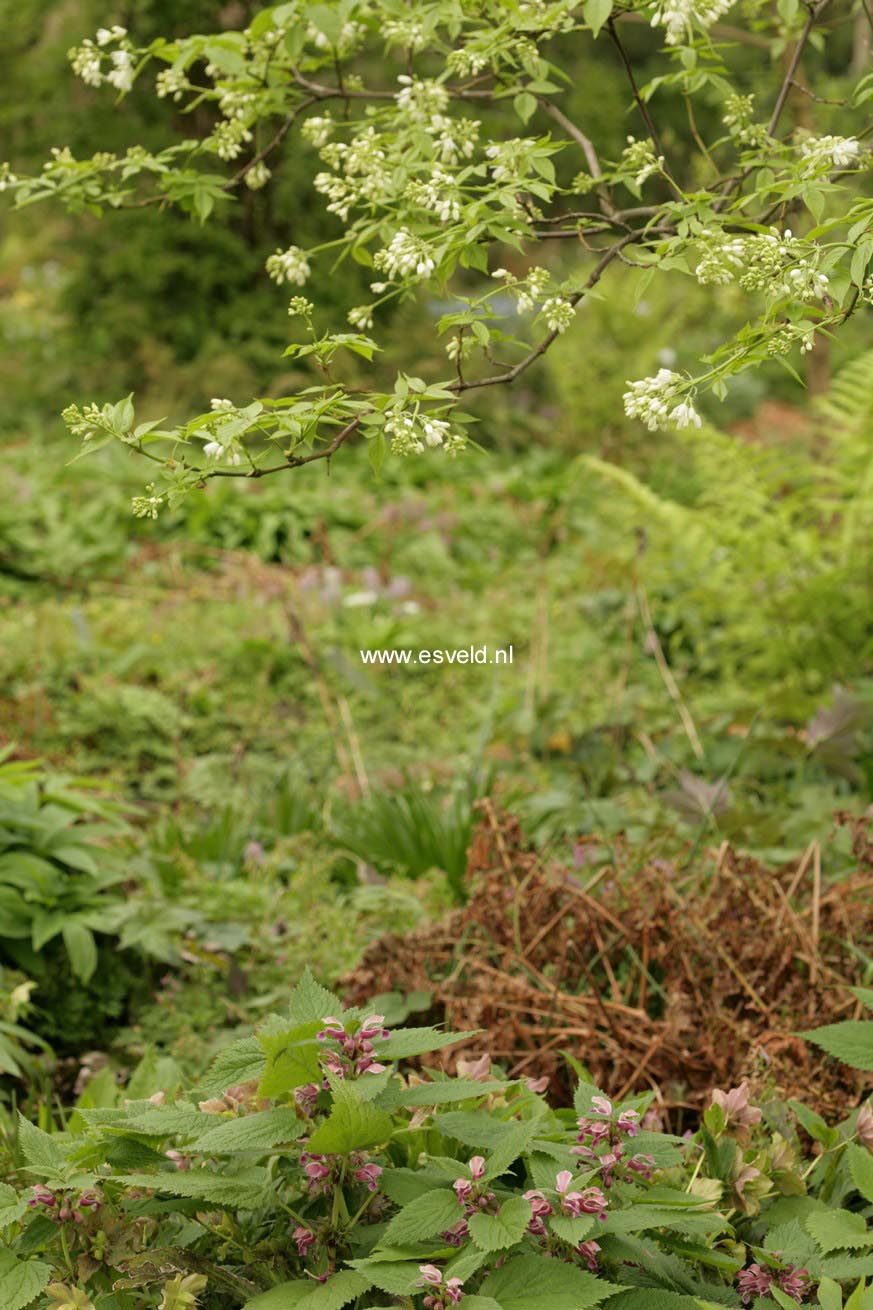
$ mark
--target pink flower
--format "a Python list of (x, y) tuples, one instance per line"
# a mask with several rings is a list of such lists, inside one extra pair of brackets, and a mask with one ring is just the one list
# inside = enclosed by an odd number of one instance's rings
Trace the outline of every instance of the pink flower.
[(469, 1234), (469, 1227), (466, 1219), (461, 1219), (449, 1229), (441, 1233), (440, 1236), (447, 1245), (454, 1247), (460, 1247)]
[(739, 1087), (731, 1089), (727, 1092), (717, 1089), (712, 1092), (712, 1104), (720, 1106), (724, 1114), (727, 1127), (737, 1127), (744, 1133), (751, 1126), (761, 1121), (762, 1109), (749, 1105), (749, 1088), (748, 1081), (744, 1080)]
[(296, 1103), (307, 1117), (311, 1117), (314, 1113), (317, 1103), (319, 1092), (318, 1084), (310, 1083), (296, 1089), (294, 1094)]
[(361, 1026), (360, 1033), (367, 1037), (378, 1037), (386, 1040), (390, 1035), (389, 1030), (384, 1027), (384, 1016), (380, 1015), (373, 1015), (364, 1021)]
[(378, 1181), (382, 1173), (382, 1168), (374, 1164), (367, 1164), (355, 1170), (354, 1176), (356, 1180), (366, 1184), (368, 1191), (375, 1192), (378, 1188)]
[(535, 1094), (541, 1094), (545, 1093), (549, 1085), (549, 1076), (543, 1076), (539, 1078), (525, 1078), (524, 1081), (527, 1088)]
[(315, 1233), (303, 1226), (298, 1226), (292, 1234), (297, 1245), (298, 1253), (301, 1258), (305, 1256), (307, 1249), (317, 1241)]
[(459, 1178), (451, 1185), (456, 1193), (459, 1203), (464, 1204), (472, 1191), (473, 1187), (471, 1180)]
[(583, 1258), (591, 1271), (595, 1273), (598, 1271), (597, 1255), (601, 1249), (599, 1244), (596, 1241), (591, 1240), (578, 1243), (577, 1251)]
[(812, 1283), (807, 1270), (803, 1268), (790, 1267), (778, 1275), (779, 1286), (783, 1292), (800, 1304), (811, 1289)]
[(582, 1193), (569, 1193), (564, 1199), (563, 1205), (565, 1209), (572, 1198), (572, 1208), (569, 1213), (576, 1215), (581, 1214), (595, 1214), (599, 1220), (605, 1221), (607, 1201), (602, 1191), (595, 1187), (585, 1189)]
[(737, 1277), (737, 1286), (742, 1302), (747, 1306), (755, 1296), (766, 1296), (769, 1291), (773, 1281), (772, 1272), (754, 1262), (748, 1269), (739, 1273)]
[(423, 1286), (427, 1284), (439, 1287), (442, 1283), (442, 1273), (440, 1269), (431, 1264), (419, 1265), (419, 1271), (422, 1275), (421, 1279), (417, 1281), (417, 1286)]
[(465, 1060), (460, 1058), (457, 1062), (457, 1071), (462, 1077), (477, 1081), (489, 1081), (491, 1073), (491, 1057), (489, 1053), (484, 1053), (475, 1059)]
[(573, 1174), (569, 1171), (565, 1170), (558, 1173), (556, 1177), (555, 1189), (560, 1194), (566, 1193), (572, 1181)]
[(473, 1180), (478, 1181), (484, 1176), (485, 1170), (485, 1161), (483, 1157), (479, 1156), (473, 1156), (469, 1162), (469, 1166)]
[(873, 1153), (873, 1110), (868, 1102), (859, 1108), (856, 1123), (856, 1132), (860, 1143)]
[(611, 1103), (607, 1098), (600, 1096), (594, 1096), (591, 1102), (593, 1108), (600, 1114), (607, 1116), (611, 1116), (613, 1112), (613, 1108)]
[(447, 1304), (455, 1305), (459, 1303), (463, 1296), (462, 1289), (463, 1285), (463, 1281), (456, 1276), (447, 1280), (444, 1290)]
[(48, 1188), (42, 1184), (38, 1184), (33, 1187), (33, 1197), (27, 1202), (31, 1208), (35, 1208), (40, 1205), (52, 1208), (58, 1204), (58, 1199), (54, 1193)]
[(528, 1225), (527, 1231), (534, 1235), (541, 1236), (546, 1233), (544, 1218), (552, 1213), (551, 1205), (542, 1192), (537, 1190), (529, 1190), (523, 1194), (523, 1198), (531, 1205), (532, 1217)]
[(191, 1167), (191, 1162), (190, 1158), (175, 1150), (169, 1150), (163, 1153), (176, 1167), (180, 1171), (189, 1171)]
[(322, 1021), (325, 1025), (324, 1029), (317, 1034), (317, 1040), (323, 1042), (332, 1039), (341, 1038), (345, 1036), (345, 1026), (341, 1021), (334, 1017), (327, 1017)]
[(638, 1134), (640, 1130), (638, 1112), (634, 1110), (623, 1110), (619, 1116), (618, 1121), (618, 1126), (627, 1136), (632, 1138)]
[(652, 1156), (643, 1154), (635, 1154), (627, 1163), (627, 1167), (634, 1172), (638, 1173), (646, 1179), (651, 1179), (653, 1170), (656, 1166), (656, 1162)]

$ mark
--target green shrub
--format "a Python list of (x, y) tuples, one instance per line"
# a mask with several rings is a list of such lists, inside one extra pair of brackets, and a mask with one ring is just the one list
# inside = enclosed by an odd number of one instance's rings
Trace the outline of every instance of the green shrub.
[[(34, 1182), (29, 1189), (4, 1186), (0, 1198), (9, 1243), (0, 1260), (4, 1307), (66, 1305), (78, 1310), (142, 1310), (146, 1307), (267, 1310), (462, 1306), (471, 1310), (583, 1310), (695, 1310), (702, 1307), (794, 1307), (818, 1289), (819, 1305), (829, 1310), (873, 1271), (873, 1237), (864, 1215), (873, 1198), (873, 1161), (857, 1124), (829, 1129), (803, 1107), (751, 1105), (747, 1085), (716, 1094), (697, 1135), (677, 1139), (651, 1127), (651, 1094), (614, 1106), (588, 1082), (579, 1082), (573, 1109), (554, 1111), (530, 1081), (508, 1078), (485, 1056), (470, 1060), (454, 1078), (438, 1070), (403, 1076), (401, 1063), (477, 1037), (428, 1028), (384, 1029), (382, 1016), (349, 1010), (307, 975), (294, 991), (287, 1012), (267, 1018), (257, 1033), (222, 1050), (198, 1086), (172, 1100), (163, 1093), (119, 1102), (111, 1087), (77, 1111), (64, 1133), (49, 1134), (20, 1120), (16, 1163)], [(797, 1124), (819, 1137), (819, 1154), (806, 1161)], [(861, 1290), (847, 1305), (866, 1306)]]
[(36, 762), (11, 760), (0, 759), (0, 964), (21, 968), (36, 985), (32, 1022), (35, 1031), (59, 1050), (81, 1049), (105, 1035), (106, 1021), (122, 1017), (132, 996), (146, 985), (141, 963), (117, 950), (119, 917), (126, 904), (122, 884), (126, 875), (119, 848), (106, 842), (116, 840), (128, 830), (119, 806), (82, 779), (70, 779), (50, 773)]

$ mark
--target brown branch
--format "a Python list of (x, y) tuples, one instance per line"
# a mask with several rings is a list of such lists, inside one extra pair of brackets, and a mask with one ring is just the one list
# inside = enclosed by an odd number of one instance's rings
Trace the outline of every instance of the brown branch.
[(609, 32), (619, 54), (631, 87), (634, 100), (646, 126), (648, 132), (652, 140), (656, 155), (661, 158), (665, 158), (655, 126), (648, 109), (640, 94), (631, 64), (626, 51), (618, 35), (614, 20), (610, 19), (607, 24)]
[(828, 4), (830, 0), (820, 0), (810, 9), (806, 22), (794, 50), (773, 110), (767, 131), (771, 138), (774, 134), (795, 78), (802, 55), (815, 23)]
[(345, 426), (326, 447), (303, 456), (292, 457), (283, 463), (268, 468), (256, 467), (250, 470), (217, 469), (201, 472), (204, 479), (219, 477), (230, 477), (254, 479), (301, 466), (321, 460), (329, 460), (345, 442), (359, 427), (364, 415), (360, 414)]
[[(447, 388), (457, 394), (474, 389), (512, 383), (538, 359), (544, 355), (559, 335), (559, 331), (555, 329), (542, 339), (539, 345), (515, 365), (507, 369), (502, 373), (475, 380), (453, 383)], [(626, 246), (641, 239), (643, 234), (635, 231), (624, 236), (606, 251), (590, 275), (582, 289), (568, 298), (570, 304), (574, 306), (582, 300), (585, 294), (595, 286), (607, 268), (619, 255)]]

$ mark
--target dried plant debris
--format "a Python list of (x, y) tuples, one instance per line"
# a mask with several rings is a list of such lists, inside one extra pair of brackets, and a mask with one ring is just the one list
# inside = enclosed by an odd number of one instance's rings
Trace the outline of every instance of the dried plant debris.
[[(821, 1110), (838, 1112), (858, 1099), (857, 1075), (826, 1058), (795, 1035), (800, 1030), (846, 1017), (853, 1004), (845, 986), (862, 982), (864, 947), (873, 942), (873, 878), (868, 864), (830, 884), (822, 878), (820, 850), (814, 843), (800, 860), (774, 871), (726, 845), (682, 871), (661, 859), (634, 870), (629, 850), (618, 848), (614, 862), (584, 879), (562, 868), (548, 867), (524, 840), (517, 821), (485, 802), (468, 857), (469, 903), (440, 921), (404, 938), (388, 935), (373, 945), (343, 984), (353, 1002), (383, 992), (431, 992), (436, 1014), (456, 1029), (483, 1029), (481, 1051), (460, 1051), (451, 1058), (469, 1059), (486, 1050), (516, 1076), (548, 1077), (553, 1095), (569, 1097), (572, 1074), (564, 1053), (585, 1065), (598, 1086), (617, 1097), (653, 1087), (661, 1111), (674, 1127), (695, 1117), (712, 1086), (734, 1087), (746, 1076), (792, 1097), (816, 1086)], [(856, 851), (870, 849), (856, 827)]]

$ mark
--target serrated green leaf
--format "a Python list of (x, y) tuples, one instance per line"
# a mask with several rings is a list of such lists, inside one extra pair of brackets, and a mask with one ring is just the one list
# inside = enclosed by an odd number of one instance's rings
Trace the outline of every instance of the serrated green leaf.
[(64, 1167), (64, 1153), (55, 1139), (32, 1124), (23, 1115), (19, 1114), (18, 1123), (18, 1140), (25, 1160), (32, 1172), (45, 1176), (57, 1174)]
[(16, 1255), (7, 1250), (1, 1250), (0, 1255), (0, 1305), (5, 1310), (23, 1310), (38, 1297), (49, 1281), (52, 1273), (50, 1266), (39, 1261), (20, 1260)]
[(333, 1105), (328, 1117), (315, 1131), (310, 1139), (308, 1149), (314, 1154), (338, 1154), (342, 1155), (382, 1144), (391, 1136), (393, 1125), (390, 1115), (370, 1102), (364, 1101), (355, 1095), (353, 1083), (334, 1093)]
[(848, 1145), (848, 1153), (850, 1172), (854, 1185), (866, 1201), (873, 1203), (873, 1155), (867, 1150), (852, 1143)]
[(804, 1225), (823, 1253), (850, 1248), (856, 1249), (868, 1246), (873, 1238), (862, 1216), (846, 1210), (831, 1210), (808, 1215)]
[(393, 1060), (402, 1059), (429, 1053), (463, 1041), (467, 1041), (478, 1035), (478, 1030), (460, 1033), (446, 1033), (432, 1027), (404, 1028), (394, 1030), (388, 1039), (377, 1044), (379, 1057)]
[(532, 1217), (531, 1205), (521, 1197), (510, 1197), (500, 1207), (497, 1214), (475, 1213), (469, 1217), (469, 1226), (470, 1236), (477, 1247), (483, 1251), (490, 1252), (505, 1250), (517, 1244), (523, 1236)]
[(268, 1175), (265, 1169), (252, 1169), (236, 1174), (220, 1175), (215, 1173), (190, 1171), (186, 1172), (179, 1171), (150, 1174), (130, 1174), (120, 1176), (119, 1181), (131, 1187), (151, 1189), (177, 1197), (203, 1201), (228, 1209), (256, 1209), (263, 1205), (267, 1193)]
[(322, 1075), (319, 1061), (321, 1052), (316, 1036), (323, 1026), (321, 1020), (317, 1019), (300, 1024), (283, 1033), (260, 1034), (258, 1040), (264, 1052), (266, 1064), (259, 1086), (259, 1095), (266, 1098), (280, 1098), (299, 1087), (321, 1080)]
[(187, 1149), (192, 1153), (220, 1154), (226, 1152), (268, 1150), (281, 1143), (293, 1141), (300, 1137), (307, 1128), (307, 1124), (299, 1118), (295, 1110), (282, 1107), (277, 1108), (219, 1122)]
[(504, 1310), (573, 1310), (581, 1310), (598, 1304), (616, 1290), (614, 1286), (574, 1266), (539, 1255), (522, 1255), (508, 1260), (502, 1267), (488, 1276), (480, 1289), (483, 1295), (493, 1297)]
[(818, 1046), (828, 1054), (853, 1068), (868, 1072), (873, 1071), (873, 1020), (850, 1020), (829, 1025), (799, 1034), (808, 1041)]
[(427, 1192), (408, 1203), (402, 1210), (393, 1217), (383, 1237), (382, 1245), (401, 1247), (427, 1239), (453, 1226), (463, 1217), (463, 1210), (454, 1191), (449, 1188), (438, 1188)]

